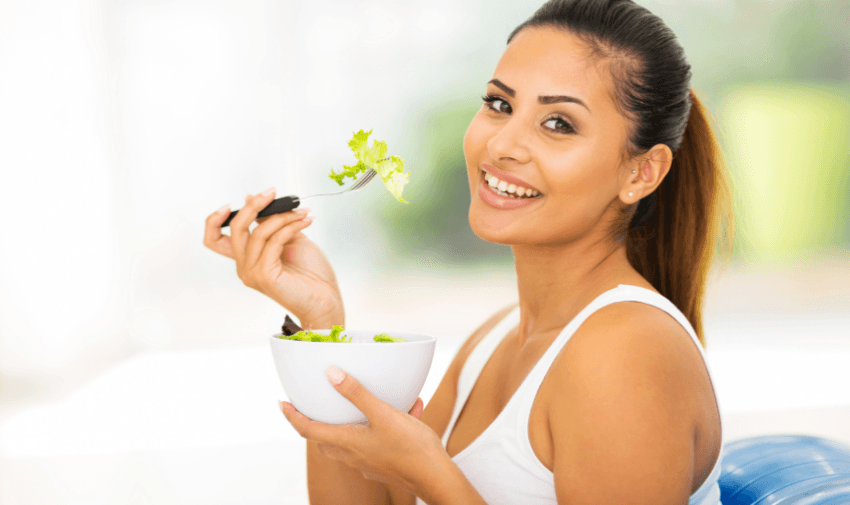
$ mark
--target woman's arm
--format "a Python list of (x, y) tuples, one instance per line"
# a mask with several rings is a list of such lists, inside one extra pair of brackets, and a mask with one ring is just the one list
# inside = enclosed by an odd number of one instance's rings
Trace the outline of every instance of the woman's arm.
[(693, 483), (694, 465), (694, 437), (698, 413), (699, 367), (701, 359), (691, 338), (676, 321), (656, 308), (642, 304), (620, 303), (599, 310), (574, 334), (552, 369), (558, 393), (550, 401), (548, 414), (554, 452), (553, 471), (558, 502), (578, 505), (603, 503), (669, 505), (688, 503)]
[[(455, 463), (447, 456), (440, 463), (434, 473), (436, 477), (429, 483), (424, 484), (419, 494), (428, 505), (488, 505)], [(415, 505), (416, 496), (400, 487), (388, 486), (390, 493), (393, 498), (392, 505)]]
[(347, 466), (344, 462), (327, 457), (319, 452), (317, 443), (307, 440), (307, 480), (310, 505), (387, 505), (391, 504), (386, 485), (377, 481), (367, 480), (360, 471)]

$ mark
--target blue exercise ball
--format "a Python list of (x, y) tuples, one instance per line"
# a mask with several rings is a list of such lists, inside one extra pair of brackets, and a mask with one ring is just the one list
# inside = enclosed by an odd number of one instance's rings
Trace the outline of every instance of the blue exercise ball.
[(775, 435), (748, 438), (725, 444), (719, 483), (722, 505), (850, 505), (850, 446), (824, 438), (798, 435)]

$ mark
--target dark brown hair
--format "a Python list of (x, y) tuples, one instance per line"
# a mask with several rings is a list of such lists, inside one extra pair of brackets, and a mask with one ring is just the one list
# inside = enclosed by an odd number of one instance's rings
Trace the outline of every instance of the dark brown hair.
[(613, 78), (615, 99), (619, 110), (631, 122), (626, 157), (640, 156), (657, 144), (666, 144), (675, 153), (670, 171), (655, 191), (627, 210), (625, 214), (630, 220), (623, 223), (628, 258), (634, 268), (687, 317), (705, 347), (702, 320), (702, 302), (708, 275), (719, 241), (728, 247), (731, 243), (731, 215), (729, 187), (721, 153), (710, 123), (710, 116), (690, 87), (691, 71), (683, 50), (672, 31), (655, 15), (630, 0), (550, 0), (511, 33), (508, 42), (525, 27), (550, 26), (568, 30), (583, 40), (597, 58), (608, 60)]

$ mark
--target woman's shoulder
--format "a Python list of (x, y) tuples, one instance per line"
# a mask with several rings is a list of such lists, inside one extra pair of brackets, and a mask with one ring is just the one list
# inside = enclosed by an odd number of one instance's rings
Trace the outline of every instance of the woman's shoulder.
[[(558, 495), (578, 497), (590, 492), (585, 483), (592, 482), (616, 496), (625, 497), (639, 489), (647, 494), (689, 496), (693, 474), (694, 431), (700, 414), (698, 399), (694, 398), (696, 374), (693, 369), (694, 359), (701, 359), (689, 334), (677, 321), (661, 310), (650, 305), (623, 301), (599, 309), (572, 335), (552, 365), (552, 394), (548, 396), (547, 415), (553, 450), (553, 467)], [(661, 482), (677, 489), (648, 489), (648, 484)]]
[[(546, 404), (548, 421), (551, 431), (555, 468), (574, 468), (579, 481), (601, 482), (614, 488), (633, 489), (643, 482), (620, 476), (620, 480), (606, 481), (611, 475), (593, 469), (641, 467), (643, 475), (679, 475), (685, 484), (693, 477), (693, 461), (683, 457), (694, 452), (694, 433), (715, 401), (699, 348), (686, 329), (667, 312), (653, 305), (637, 302), (621, 302), (608, 305), (594, 312), (569, 339), (552, 366), (553, 393)], [(563, 493), (576, 491), (564, 488)]]
[(643, 372), (650, 372), (655, 367), (660, 367), (668, 373), (675, 371), (683, 373), (693, 369), (694, 360), (702, 361), (702, 356), (690, 334), (680, 322), (662, 308), (642, 302), (626, 301), (604, 306), (589, 316), (574, 333), (558, 357), (558, 365), (592, 372), (601, 367), (616, 367), (643, 368)]
[(576, 331), (561, 351), (552, 366), (553, 380), (559, 393), (553, 396), (548, 404), (550, 419), (556, 425), (575, 415), (587, 416), (588, 428), (594, 426), (592, 418), (606, 414), (623, 420), (659, 423), (663, 420), (676, 419), (678, 429), (691, 430), (700, 415), (702, 402), (714, 399), (703, 396), (712, 392), (710, 387), (706, 388), (703, 357), (687, 330), (668, 313), (655, 306), (637, 302), (621, 302), (605, 306), (592, 314)]

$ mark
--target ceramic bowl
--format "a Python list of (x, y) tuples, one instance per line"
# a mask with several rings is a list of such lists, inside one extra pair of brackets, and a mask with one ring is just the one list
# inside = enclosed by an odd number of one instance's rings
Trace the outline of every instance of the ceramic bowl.
[[(409, 412), (420, 393), (430, 369), (434, 353), (436, 340), (433, 336), (415, 333), (360, 330), (344, 330), (341, 335), (351, 337), (351, 342), (318, 342), (281, 339), (278, 334), (271, 337), (271, 349), (279, 377), (289, 402), (300, 412), (312, 420), (337, 425), (367, 422), (365, 415), (331, 385), (325, 375), (325, 369), (330, 365), (335, 365), (356, 379), (375, 396), (403, 412)], [(382, 333), (403, 338), (407, 342), (375, 342), (372, 337)], [(316, 333), (329, 334), (330, 330), (311, 330)]]

